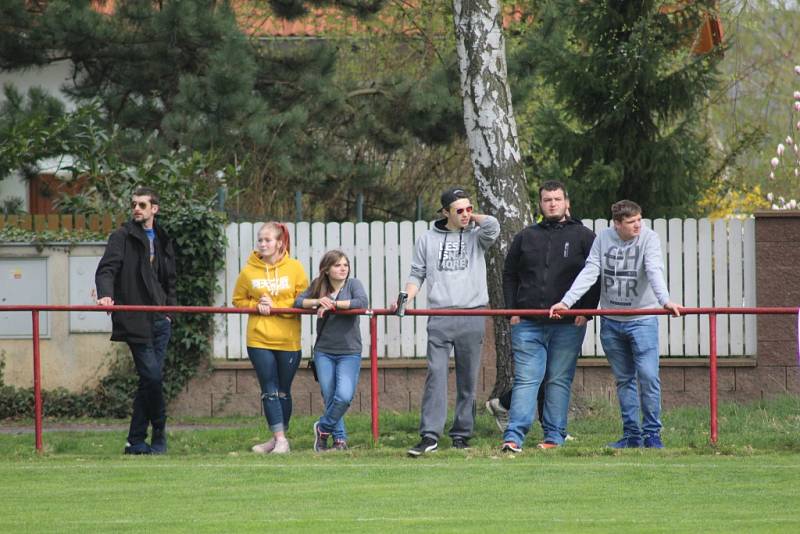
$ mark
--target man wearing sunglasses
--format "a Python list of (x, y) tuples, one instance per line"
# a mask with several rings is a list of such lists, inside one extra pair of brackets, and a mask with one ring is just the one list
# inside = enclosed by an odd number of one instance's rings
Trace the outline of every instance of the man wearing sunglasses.
[[(405, 288), (409, 301), (416, 296), (423, 282), (428, 281), (428, 308), (472, 309), (485, 308), (489, 302), (486, 278), (485, 254), (499, 236), (500, 227), (496, 218), (475, 212), (464, 188), (454, 187), (441, 194), (441, 212), (444, 217), (435, 222), (432, 228), (417, 239), (412, 259), (410, 276)], [(436, 450), (446, 422), (447, 414), (447, 385), (450, 352), (455, 352), (456, 400), (454, 420), (449, 432), (453, 448), (466, 449), (473, 432), (477, 384), (486, 319), (482, 316), (431, 316), (428, 320), (427, 362), (428, 368), (421, 408), (420, 435), (422, 440), (408, 451), (409, 456), (417, 457)]]
[[(108, 244), (96, 272), (97, 304), (102, 306), (127, 305), (177, 305), (175, 256), (172, 242), (165, 230), (156, 221), (156, 215), (159, 211), (159, 198), (153, 189), (141, 187), (133, 193), (131, 205), (132, 219), (111, 234)], [(127, 342), (132, 353), (139, 380), (133, 408), (125, 454), (164, 454), (167, 448), (165, 427), (166, 417), (162, 383), (165, 352), (171, 333), (171, 318), (163, 313), (112, 312), (112, 341)], [(150, 445), (146, 442), (148, 426), (153, 426)]]

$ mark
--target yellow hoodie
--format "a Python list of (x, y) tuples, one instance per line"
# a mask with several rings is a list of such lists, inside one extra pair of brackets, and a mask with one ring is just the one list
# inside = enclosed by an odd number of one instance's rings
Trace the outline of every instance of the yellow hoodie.
[[(246, 265), (240, 273), (235, 286), (232, 302), (234, 307), (245, 308), (256, 308), (259, 298), (265, 294), (271, 296), (274, 308), (292, 308), (296, 297), (308, 287), (308, 278), (300, 262), (286, 255), (274, 265), (267, 265), (254, 250), (249, 257)], [(247, 346), (276, 350), (300, 350), (300, 316), (295, 314), (269, 315), (251, 314), (248, 319), (247, 336)]]

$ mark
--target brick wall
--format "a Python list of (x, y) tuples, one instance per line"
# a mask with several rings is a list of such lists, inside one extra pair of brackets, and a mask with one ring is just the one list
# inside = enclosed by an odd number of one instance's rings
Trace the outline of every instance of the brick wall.
[[(757, 358), (725, 358), (719, 361), (718, 386), (720, 401), (746, 402), (786, 393), (800, 395), (800, 371), (797, 360), (797, 316), (761, 316), (758, 320)], [(800, 214), (796, 212), (763, 212), (756, 215), (756, 286), (758, 306), (800, 306)], [(169, 411), (175, 415), (224, 415), (261, 413), (259, 386), (249, 362), (226, 362), (217, 364), (190, 383), (184, 393), (171, 404)], [(380, 410), (415, 411), (419, 409), (426, 372), (424, 360), (380, 360), (378, 376)], [(692, 405), (707, 406), (709, 397), (709, 371), (706, 359), (698, 358), (662, 359), (661, 375), (664, 406)], [(574, 397), (601, 397), (613, 400), (616, 396), (613, 378), (605, 359), (580, 360), (573, 386)], [(318, 386), (303, 362), (294, 383), (292, 393), (296, 414), (321, 414), (322, 404)], [(491, 392), (495, 378), (495, 357), (493, 343), (484, 344), (478, 392), (479, 401), (484, 401)], [(369, 367), (362, 367), (361, 378), (351, 411), (369, 412), (371, 403)], [(452, 370), (449, 382), (451, 407), (454, 402), (454, 374)], [(487, 321), (487, 340), (493, 339), (491, 321)]]

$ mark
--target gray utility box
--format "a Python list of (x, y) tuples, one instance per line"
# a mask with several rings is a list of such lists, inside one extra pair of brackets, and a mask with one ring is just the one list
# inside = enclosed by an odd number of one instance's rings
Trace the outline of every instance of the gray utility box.
[[(4, 305), (27, 304), (49, 304), (48, 273), (48, 258), (36, 257), (34, 258), (0, 258), (0, 304)], [(0, 338), (30, 338), (33, 333), (31, 312), (10, 312), (2, 311), (0, 315)], [(40, 313), (40, 337), (49, 337), (49, 312)]]

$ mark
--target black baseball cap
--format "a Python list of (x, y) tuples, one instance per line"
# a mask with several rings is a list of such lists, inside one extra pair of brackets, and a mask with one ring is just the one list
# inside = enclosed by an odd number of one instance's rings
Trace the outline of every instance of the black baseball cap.
[(449, 209), (450, 205), (454, 202), (459, 199), (464, 199), (469, 197), (465, 190), (460, 187), (453, 187), (443, 192), (441, 196), (441, 202), (443, 210)]

